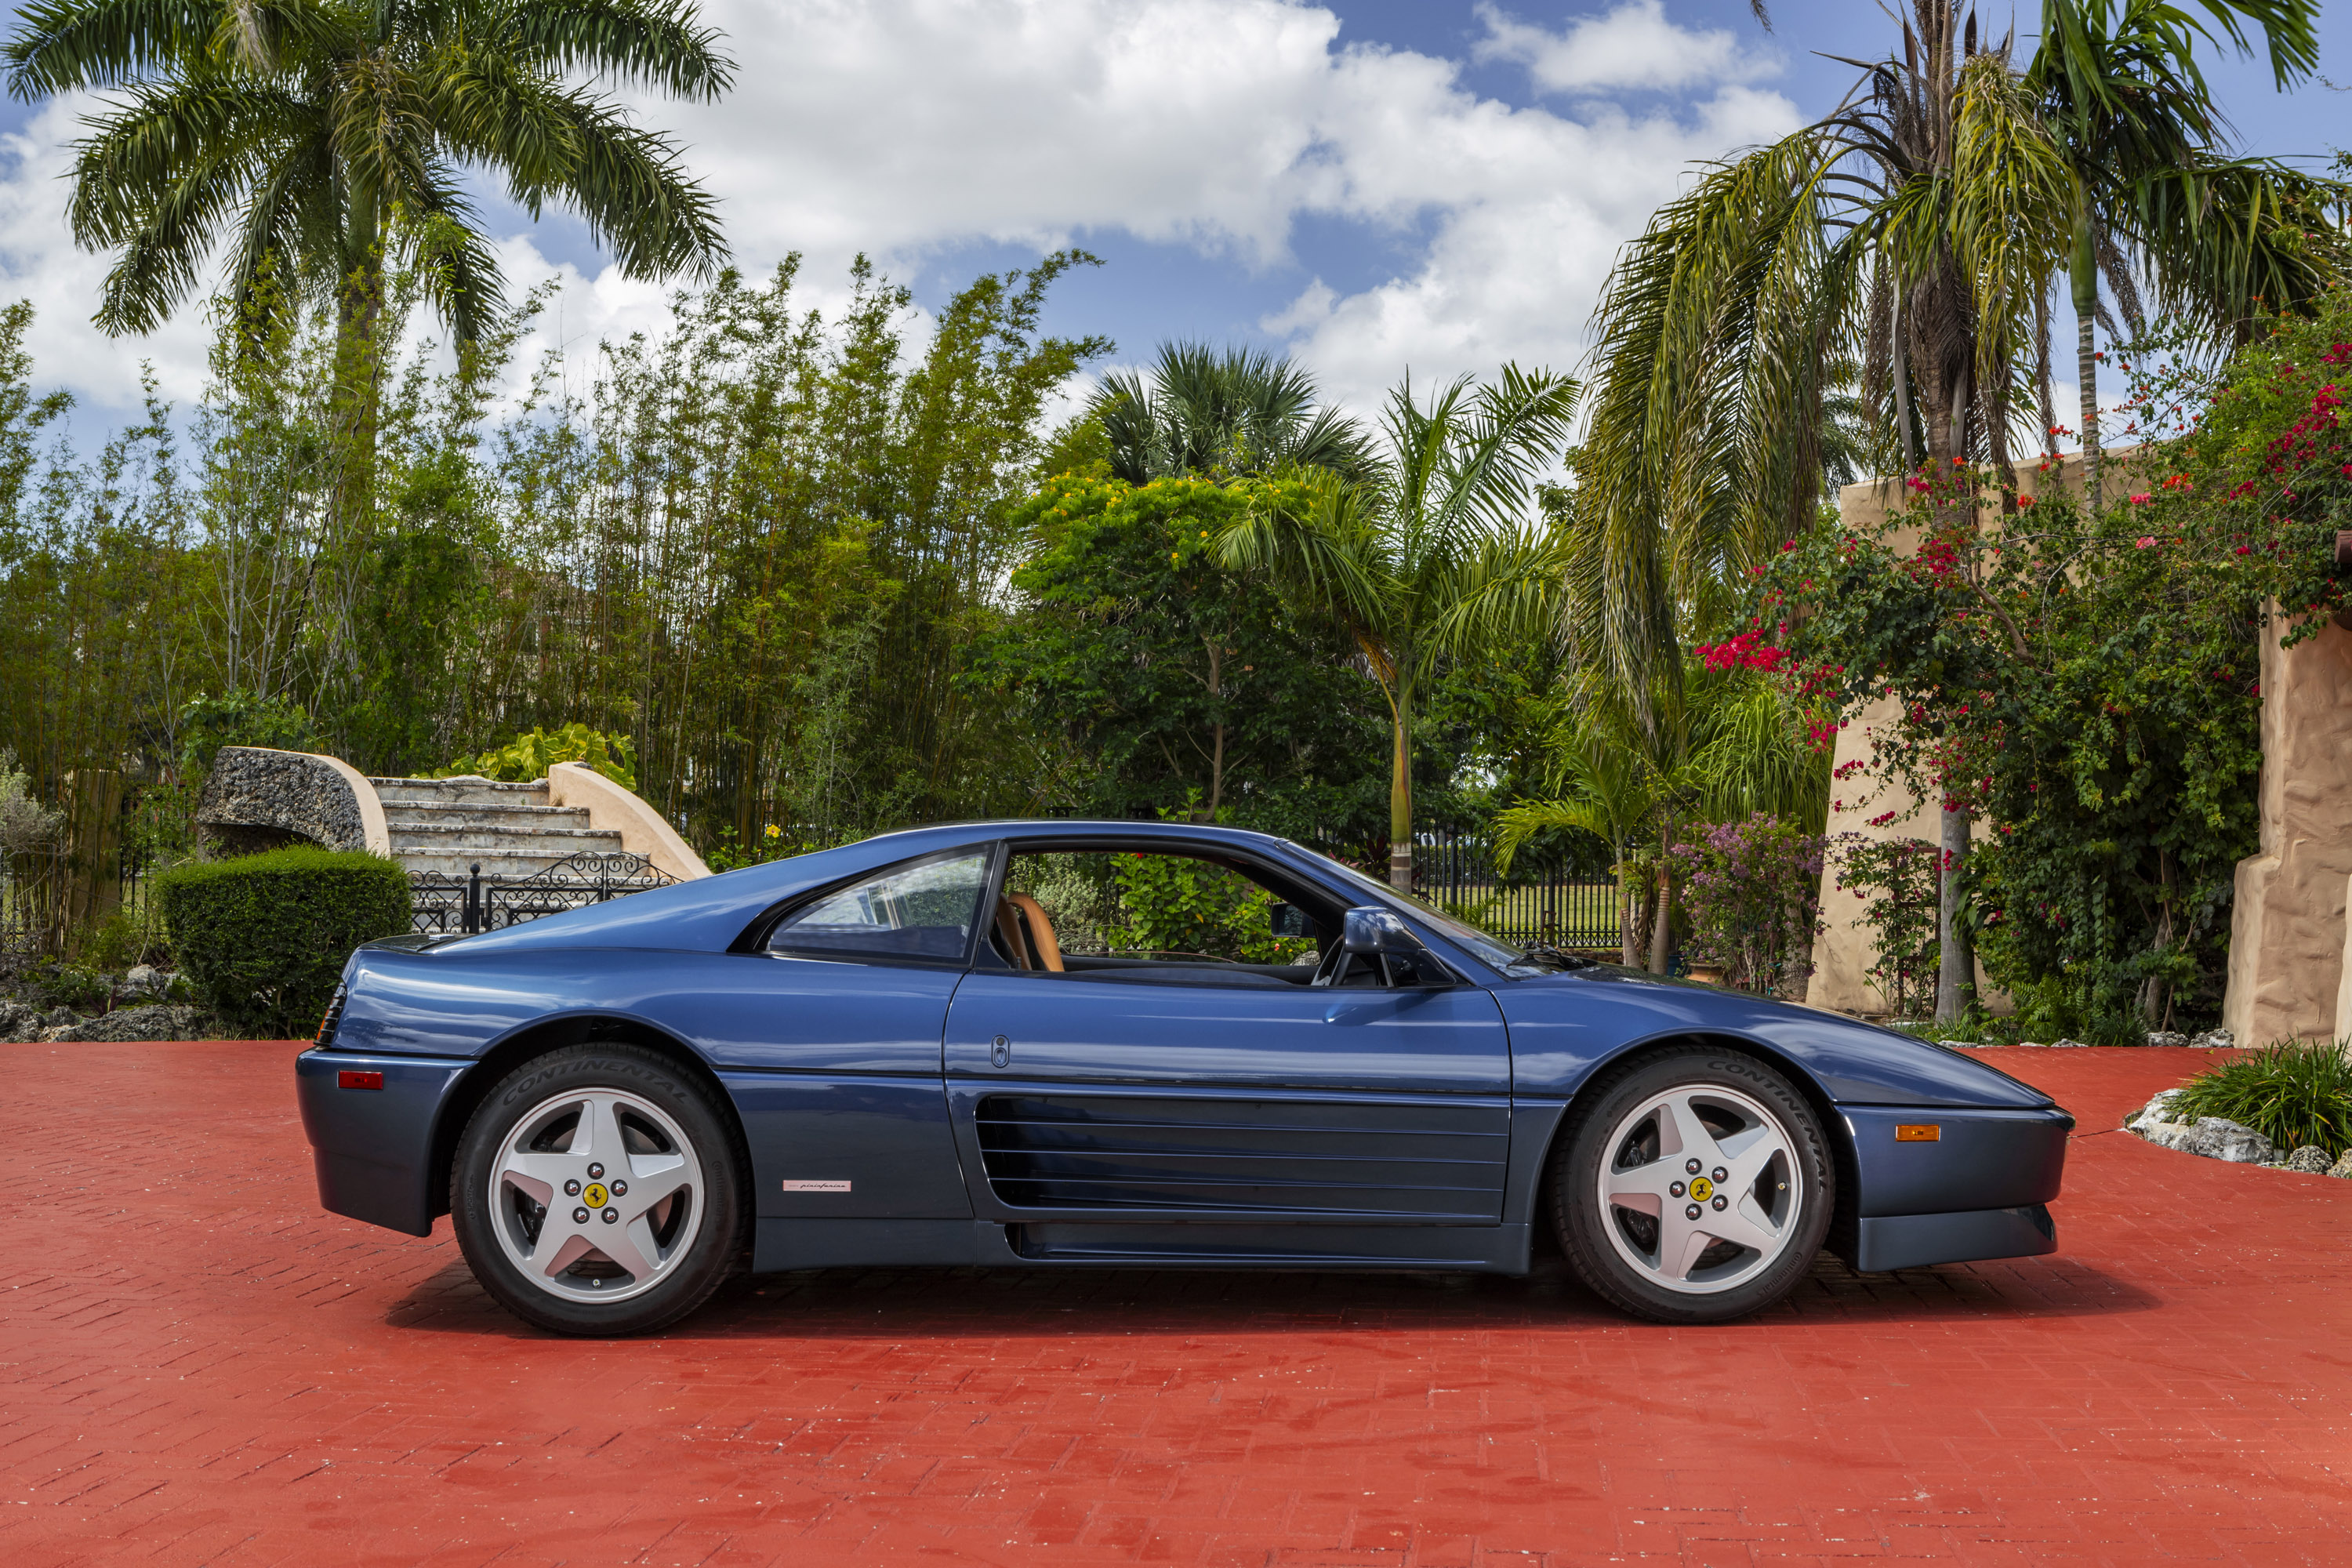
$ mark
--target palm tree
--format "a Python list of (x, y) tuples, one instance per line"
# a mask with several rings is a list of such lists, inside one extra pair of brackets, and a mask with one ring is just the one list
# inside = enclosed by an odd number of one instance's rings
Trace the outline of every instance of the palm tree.
[(732, 68), (685, 0), (37, 0), (1, 51), (12, 95), (26, 100), (75, 89), (121, 89), (79, 142), (69, 216), (78, 244), (115, 256), (95, 319), (110, 334), (150, 331), (188, 298), (215, 248), (226, 245), (228, 300), (242, 311), (282, 295), (335, 302), (344, 348), (370, 349), (383, 309), (385, 259), (414, 267), (428, 298), (462, 343), (477, 342), (501, 307), (502, 280), (458, 172), (470, 165), (502, 176), (509, 197), (535, 216), (551, 201), (571, 206), (631, 279), (708, 274), (725, 253), (709, 195), (685, 174), (667, 138), (635, 126), (618, 105), (565, 82), (575, 72), (706, 101), (729, 87)]
[[(2095, 514), (2103, 504), (2094, 322), (2105, 314), (2099, 288), (2103, 276), (2136, 333), (2141, 315), (2130, 265), (2132, 251), (2163, 304), (2203, 325), (2216, 341), (2241, 340), (2262, 303), (2288, 311), (2305, 307), (2340, 269), (2340, 247), (2278, 243), (2281, 234), (2331, 228), (2294, 220), (2327, 197), (2326, 184), (2268, 160), (2231, 160), (2216, 145), (2219, 117), (2195, 54), (2198, 42), (2217, 43), (2213, 29), (2165, 0), (2044, 0), (2042, 42), (2025, 77), (2066, 163), (2070, 182), (2066, 273), (2077, 325), (2077, 359), (2086, 500)], [(2275, 84), (2282, 90), (2311, 74), (2317, 63), (2316, 0), (2205, 0), (2212, 22), (2241, 53), (2252, 53), (2249, 24), (2263, 33)]]
[(1541, 830), (1565, 826), (1579, 827), (1610, 841), (1621, 871), (1621, 958), (1628, 967), (1636, 965), (1640, 869), (1654, 876), (1648, 968), (1662, 973), (1667, 965), (1673, 904), (1671, 868), (1661, 851), (1643, 867), (1640, 846), (1663, 847), (1676, 823), (1735, 820), (1759, 811), (1819, 826), (1828, 805), (1828, 758), (1811, 745), (1802, 716), (1776, 686), (1747, 670), (1708, 671), (1653, 693), (1646, 722), (1621, 686), (1589, 670), (1574, 679), (1547, 746), (1552, 762), (1547, 798), (1520, 801), (1496, 817), (1497, 864), (1506, 871), (1518, 848)]
[(1202, 343), (1164, 343), (1150, 371), (1109, 374), (1089, 406), (1109, 443), (1113, 474), (1133, 485), (1186, 474), (1265, 474), (1286, 467), (1327, 468), (1351, 479), (1364, 477), (1370, 448), (1360, 426), (1328, 406), (1318, 406), (1316, 384), (1305, 370), (1263, 351), (1235, 348), (1218, 353)]
[(1334, 617), (1354, 641), (1391, 710), (1391, 880), (1398, 889), (1411, 889), (1413, 842), (1412, 744), (1416, 699), (1443, 658), (1548, 633), (1554, 610), (1558, 565), (1549, 531), (1530, 512), (1536, 480), (1562, 452), (1574, 408), (1578, 384), (1567, 378), (1506, 366), (1494, 384), (1475, 386), (1464, 376), (1423, 406), (1407, 381), (1391, 395), (1367, 477), (1352, 481), (1327, 469), (1309, 475), (1307, 505), (1296, 511), (1266, 510), (1240, 520), (1219, 541), (1219, 555), (1229, 567), (1265, 571), (1308, 607)]
[[(1623, 256), (1596, 310), (1591, 420), (1579, 460), (1579, 504), (1593, 520), (1570, 580), (1571, 658), (1609, 670), (1632, 695), (1643, 727), (1658, 724), (1653, 699), (1680, 680), (1680, 636), (1717, 630), (1751, 569), (1812, 522), (1825, 463), (1858, 435), (1879, 469), (2011, 468), (2012, 434), (2030, 399), (2049, 403), (2048, 300), (2051, 282), (2070, 259), (2082, 187), (2067, 148), (2044, 117), (2049, 91), (2011, 68), (2009, 41), (1982, 44), (1956, 0), (1914, 0), (1899, 50), (1872, 63), (1839, 110), (1791, 136), (1707, 170), (1688, 193), (1664, 205)], [(2202, 260), (2162, 273), (2167, 290), (2208, 298), (2217, 320), (2236, 310), (2221, 285), (2278, 276), (2298, 244), (2329, 251), (2342, 237), (2284, 233), (2278, 216), (2330, 184), (2281, 170), (2210, 160), (2147, 182), (2146, 234), (2165, 248), (2194, 247)], [(1940, 1017), (1965, 1007), (1974, 963), (1951, 897), (1969, 834), (1967, 813), (1951, 809), (1942, 824), (1947, 865)], [(2212, 0), (2208, 7), (2264, 25), (2301, 0)], [(1966, 523), (1968, 486), (1937, 486), (1943, 527)], [(1837, 399), (1849, 387), (1861, 395), (1861, 429), (1838, 429)]]

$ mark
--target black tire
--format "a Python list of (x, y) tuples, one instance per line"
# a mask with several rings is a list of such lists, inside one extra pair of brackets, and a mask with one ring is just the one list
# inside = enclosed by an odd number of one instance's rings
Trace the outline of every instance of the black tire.
[[(1612, 1071), (1586, 1097), (1556, 1145), (1547, 1185), (1556, 1232), (1571, 1268), (1596, 1295), (1627, 1313), (1663, 1323), (1695, 1324), (1732, 1321), (1779, 1302), (1807, 1275), (1827, 1236), (1836, 1201), (1834, 1163), (1819, 1118), (1807, 1099), (1773, 1068), (1740, 1053), (1691, 1044), (1644, 1051)], [(1738, 1147), (1773, 1163), (1751, 1176), (1729, 1155), (1738, 1190), (1703, 1168), (1659, 1194), (1671, 1207), (1645, 1225), (1643, 1214), (1605, 1201), (1601, 1192), (1604, 1169), (1629, 1181), (1655, 1171), (1661, 1179), (1685, 1176), (1682, 1163), (1661, 1152), (1664, 1138), (1652, 1106), (1663, 1097), (1685, 1095), (1706, 1136), (1724, 1142), (1688, 1145), (1688, 1153)], [(1766, 1224), (1743, 1226), (1743, 1233), (1772, 1237), (1769, 1247), (1744, 1247), (1707, 1233), (1760, 1214)], [(1695, 1250), (1681, 1252), (1689, 1271), (1675, 1284), (1666, 1258), (1677, 1241)]]
[[(643, 1333), (672, 1323), (700, 1306), (733, 1271), (742, 1253), (747, 1216), (740, 1144), (731, 1119), (694, 1079), (656, 1052), (625, 1045), (569, 1047), (526, 1062), (497, 1085), (474, 1113), (458, 1142), (451, 1175), (453, 1229), (474, 1276), (500, 1304), (528, 1322), (563, 1334), (612, 1337)], [(583, 1196), (551, 1194), (552, 1207), (536, 1203), (509, 1178), (492, 1183), (511, 1148), (560, 1179), (577, 1159)], [(638, 1182), (646, 1191), (691, 1173), (649, 1207), (625, 1189), (639, 1166), (662, 1168)], [(580, 1121), (594, 1116), (607, 1142), (574, 1155)], [(641, 1278), (596, 1247), (607, 1237), (616, 1254), (646, 1267)], [(619, 1137), (628, 1154), (606, 1166), (611, 1138)], [(566, 1099), (580, 1101), (567, 1126)], [(567, 1247), (574, 1260), (558, 1270)]]

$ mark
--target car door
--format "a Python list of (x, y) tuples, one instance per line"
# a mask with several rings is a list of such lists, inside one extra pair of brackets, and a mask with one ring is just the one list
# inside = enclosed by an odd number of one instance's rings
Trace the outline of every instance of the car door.
[(1336, 990), (1284, 983), (1151, 982), (975, 969), (956, 990), (943, 1042), (948, 1096), (976, 1215), (983, 1219), (1488, 1226), (1500, 1222), (1509, 1136), (1509, 1060), (1506, 1033), (1495, 998), (1478, 985)]
[(985, 843), (923, 857), (875, 870), (786, 910), (757, 952), (730, 954), (694, 980), (695, 994), (678, 1015), (690, 1019), (741, 1115), (758, 1189), (761, 1221), (970, 1219), (969, 1204), (940, 1091), (940, 1039), (951, 994), (966, 965), (996, 846)]

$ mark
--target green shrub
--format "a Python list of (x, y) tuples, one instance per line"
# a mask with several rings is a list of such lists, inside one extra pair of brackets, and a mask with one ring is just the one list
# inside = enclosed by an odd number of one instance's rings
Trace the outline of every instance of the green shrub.
[(1286, 964), (1317, 949), (1313, 940), (1276, 936), (1272, 931), (1273, 894), (1235, 872), (1209, 861), (1181, 856), (1130, 854), (1114, 858), (1111, 877), (1118, 890), (1124, 924), (1107, 933), (1113, 949), (1197, 953), (1222, 961)]
[(2168, 1113), (2175, 1121), (2210, 1116), (2225, 1118), (2257, 1131), (2284, 1151), (2316, 1144), (2334, 1160), (2352, 1147), (2352, 1058), (2339, 1044), (2277, 1045), (2219, 1065), (2189, 1080)]
[(162, 874), (155, 889), (180, 968), (236, 1037), (288, 1039), (314, 1032), (351, 951), (362, 942), (409, 931), (411, 908), (408, 878), (399, 863), (370, 854), (298, 847), (233, 859), (184, 865)]
[(544, 778), (554, 763), (576, 762), (635, 792), (637, 787), (633, 742), (624, 734), (602, 732), (575, 721), (551, 733), (536, 727), (501, 747), (457, 759), (442, 776), (474, 774), (497, 781), (526, 783)]

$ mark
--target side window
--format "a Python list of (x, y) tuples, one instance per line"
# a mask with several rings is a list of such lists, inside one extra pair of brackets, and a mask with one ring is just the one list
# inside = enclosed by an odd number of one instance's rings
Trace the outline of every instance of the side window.
[(989, 873), (989, 851), (978, 850), (900, 865), (826, 896), (788, 917), (772, 934), (768, 945), (771, 952), (814, 956), (846, 956), (954, 962), (964, 958)]

